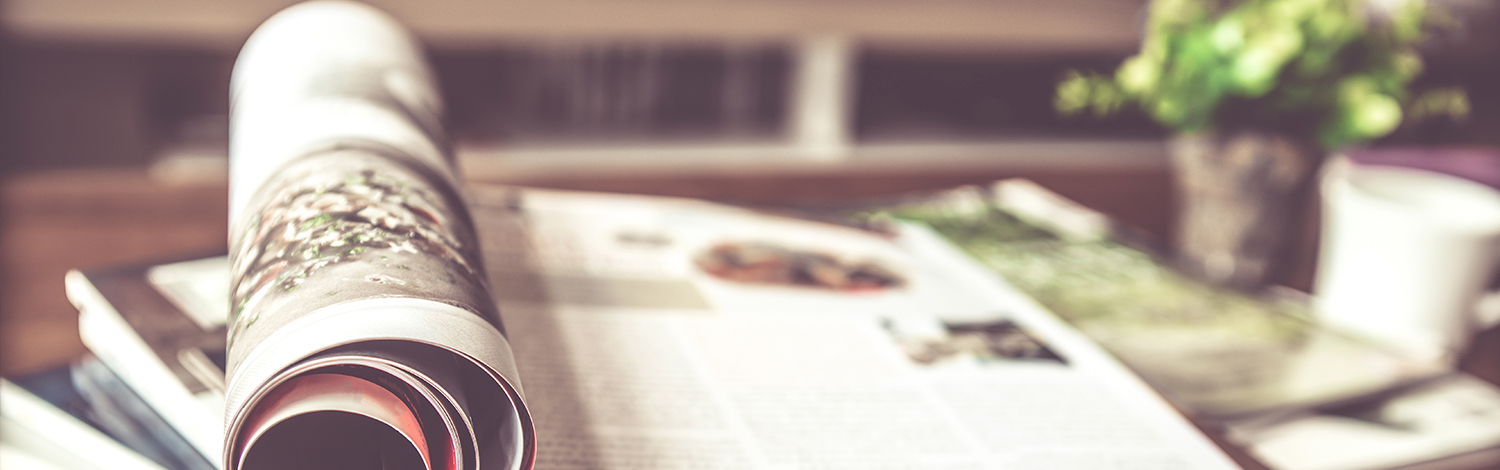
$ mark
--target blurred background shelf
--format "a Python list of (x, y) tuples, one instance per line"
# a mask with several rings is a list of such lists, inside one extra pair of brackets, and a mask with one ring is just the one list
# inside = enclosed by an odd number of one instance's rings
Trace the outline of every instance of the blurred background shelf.
[[(810, 34), (835, 33), (869, 41), (894, 43), (901, 47), (936, 45), (1031, 52), (1129, 51), (1137, 41), (1141, 0), (1062, 0), (1053, 2), (948, 0), (920, 2), (755, 0), (728, 2), (680, 0), (618, 1), (614, 0), (506, 1), (446, 0), (419, 2), (374, 0), (368, 2), (402, 19), (430, 46), (445, 49), (472, 49), (508, 45), (518, 41), (598, 39), (662, 39), (678, 41), (783, 40)], [(4, 3), (1, 24), (15, 36), (29, 40), (65, 42), (122, 43), (144, 46), (233, 52), (264, 18), (294, 2), (287, 0), (232, 1), (138, 0), (119, 2), (96, 0), (17, 0)]]

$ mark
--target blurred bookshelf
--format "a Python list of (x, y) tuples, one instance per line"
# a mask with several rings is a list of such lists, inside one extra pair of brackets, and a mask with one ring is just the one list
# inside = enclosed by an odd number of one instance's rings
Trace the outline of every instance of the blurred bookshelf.
[[(399, 17), (427, 44), (439, 49), (483, 49), (525, 41), (554, 41), (642, 39), (682, 42), (783, 40), (814, 34), (839, 34), (863, 41), (888, 42), (907, 47), (967, 47), (1034, 52), (1131, 49), (1138, 36), (1136, 22), (1143, 0), (1059, 0), (1054, 2), (942, 0), (928, 2), (752, 0), (733, 2), (708, 2), (681, 0), (649, 0), (626, 2), (607, 0), (508, 1), (440, 0), (421, 2), (373, 0), (367, 2)], [(115, 2), (100, 0), (17, 0), (4, 3), (2, 24), (12, 35), (30, 40), (82, 42), (120, 42), (151, 47), (168, 47), (233, 52), (263, 19), (295, 1), (289, 0), (232, 1), (138, 0)]]

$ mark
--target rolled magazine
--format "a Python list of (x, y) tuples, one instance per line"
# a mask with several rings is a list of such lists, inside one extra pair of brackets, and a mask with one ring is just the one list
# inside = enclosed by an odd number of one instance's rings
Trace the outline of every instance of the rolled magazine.
[(462, 199), (441, 124), (441, 103), (419, 47), (396, 22), (373, 8), (353, 3), (320, 1), (298, 4), (272, 17), (249, 38), (235, 65), (232, 76), (230, 242), (233, 279), (227, 357), (226, 432), (222, 465), (227, 469), (342, 468), (523, 469), (532, 467), (536, 443), (512, 356), (482, 265), (474, 225)]

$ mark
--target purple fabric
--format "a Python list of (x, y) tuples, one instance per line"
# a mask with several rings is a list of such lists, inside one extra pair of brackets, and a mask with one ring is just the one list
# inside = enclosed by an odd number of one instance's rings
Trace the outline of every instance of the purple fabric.
[(1350, 152), (1346, 155), (1352, 162), (1358, 165), (1391, 166), (1431, 171), (1468, 179), (1500, 190), (1500, 149), (1476, 147), (1400, 147), (1392, 148), (1364, 149)]

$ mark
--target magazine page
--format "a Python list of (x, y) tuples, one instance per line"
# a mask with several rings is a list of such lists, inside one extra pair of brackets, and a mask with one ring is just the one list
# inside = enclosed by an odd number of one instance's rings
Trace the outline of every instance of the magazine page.
[(531, 469), (535, 443), (511, 352), (490, 292), (472, 221), (464, 202), (440, 120), (443, 109), (419, 45), (391, 18), (369, 6), (351, 2), (320, 1), (297, 4), (272, 17), (247, 40), (233, 71), (230, 148), (230, 274), (223, 461), (226, 470), (320, 468)]
[(521, 373), (533, 393), (528, 401), (537, 426), (538, 468), (995, 468), (999, 469), (1236, 468), (1234, 464), (1151, 390), (1094, 345), (995, 280), (955, 265), (965, 261), (939, 238), (918, 228), (897, 237), (695, 201), (491, 187), (472, 191), (479, 229), (488, 250), (490, 275), (533, 290), (498, 294)]

